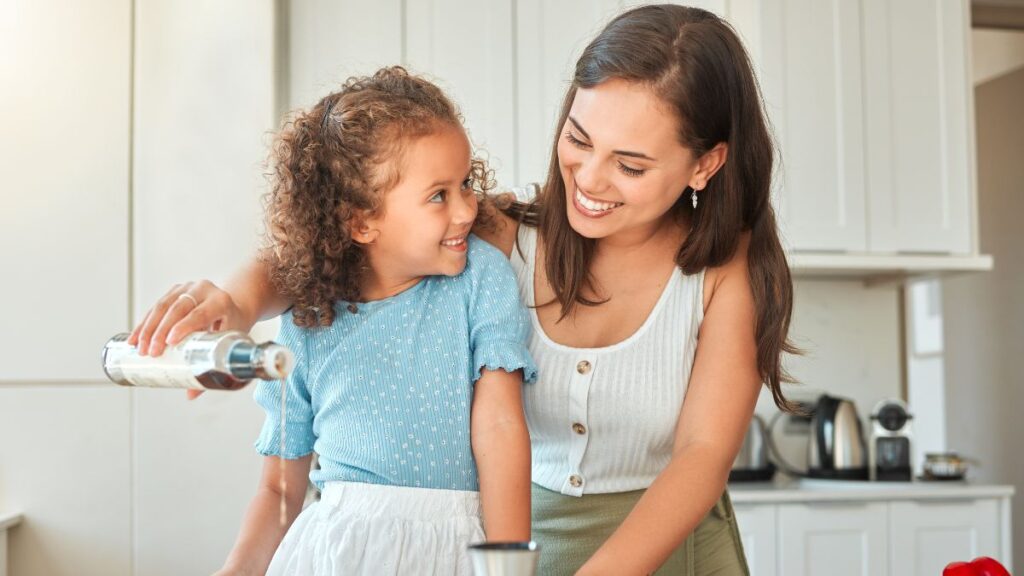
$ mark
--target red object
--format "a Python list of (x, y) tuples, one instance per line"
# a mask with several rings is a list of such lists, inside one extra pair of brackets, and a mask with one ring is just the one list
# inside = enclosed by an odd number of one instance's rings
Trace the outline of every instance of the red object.
[(943, 571), (942, 576), (977, 576), (977, 573), (974, 568), (966, 562), (953, 562), (946, 566)]
[(979, 557), (969, 562), (954, 562), (947, 565), (943, 571), (942, 576), (1012, 576), (1008, 570), (997, 561), (989, 557)]

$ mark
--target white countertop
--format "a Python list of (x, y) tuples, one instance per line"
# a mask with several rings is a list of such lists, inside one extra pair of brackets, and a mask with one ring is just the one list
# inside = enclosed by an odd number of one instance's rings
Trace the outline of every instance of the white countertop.
[(779, 474), (773, 482), (736, 482), (727, 484), (732, 502), (736, 504), (764, 503), (865, 501), (999, 498), (1013, 496), (1015, 487), (1007, 485), (982, 485), (961, 481), (870, 482), (814, 479), (794, 479)]
[(0, 512), (0, 532), (19, 524), (22, 519), (22, 514), (16, 513)]

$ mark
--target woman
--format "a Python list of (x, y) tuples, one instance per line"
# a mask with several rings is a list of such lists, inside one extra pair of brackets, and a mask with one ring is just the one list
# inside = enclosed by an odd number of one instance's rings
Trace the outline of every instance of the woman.
[[(673, 5), (639, 7), (615, 18), (584, 50), (564, 102), (547, 180), (534, 199), (521, 192), (515, 202), (496, 202), (497, 226), (478, 233), (512, 257), (525, 303), (534, 307), (531, 349), (540, 370), (539, 381), (523, 392), (533, 452), (533, 534), (542, 547), (540, 574), (744, 574), (748, 572), (725, 484), (763, 382), (783, 409), (781, 353), (794, 351), (787, 340), (793, 289), (768, 196), (774, 151), (747, 54), (728, 24), (709, 12)], [(189, 332), (210, 327), (247, 329), (260, 317), (278, 313), (289, 305), (276, 295), (266, 264), (257, 259), (238, 274), (225, 291), (205, 281), (176, 287), (158, 302), (136, 331), (142, 348), (158, 354), (165, 339), (175, 342)]]

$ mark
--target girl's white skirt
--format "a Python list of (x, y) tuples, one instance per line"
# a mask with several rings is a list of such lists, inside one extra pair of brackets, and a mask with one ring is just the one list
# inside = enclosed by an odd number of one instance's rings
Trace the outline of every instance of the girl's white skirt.
[(467, 545), (485, 540), (481, 520), (478, 492), (388, 486), (359, 483), (333, 482), (325, 485), (320, 501), (308, 506), (291, 526), (275, 554), (267, 573), (271, 575), (333, 576), (338, 575), (401, 575), (472, 576), (472, 571)]

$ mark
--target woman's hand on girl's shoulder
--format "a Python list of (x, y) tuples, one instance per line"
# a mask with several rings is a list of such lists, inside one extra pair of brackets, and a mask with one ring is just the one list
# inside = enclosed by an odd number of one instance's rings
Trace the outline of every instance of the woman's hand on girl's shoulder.
[(501, 207), (509, 204), (516, 199), (515, 194), (511, 192), (503, 192), (489, 198), (485, 201), (480, 201), (477, 222), (472, 231), (476, 235), (485, 241), (501, 250), (509, 258), (515, 244), (519, 223), (514, 219), (503, 212)]
[(167, 346), (176, 344), (190, 333), (205, 330), (227, 330), (234, 329), (247, 330), (251, 327), (242, 312), (228, 293), (208, 280), (175, 285), (154, 304), (131, 333), (128, 343), (137, 347), (141, 355), (159, 356)]

